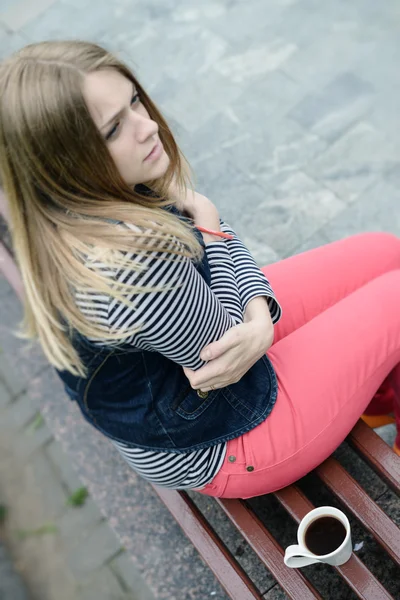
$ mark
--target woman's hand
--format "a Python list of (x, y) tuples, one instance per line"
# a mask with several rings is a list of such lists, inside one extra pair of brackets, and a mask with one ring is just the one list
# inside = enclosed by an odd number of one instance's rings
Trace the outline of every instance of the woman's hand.
[(204, 391), (225, 387), (239, 381), (248, 370), (262, 357), (272, 344), (274, 338), (272, 321), (269, 312), (236, 326), (228, 330), (221, 339), (206, 346), (200, 354), (201, 359), (210, 361), (198, 371), (184, 368), (185, 373), (193, 389), (200, 389)]

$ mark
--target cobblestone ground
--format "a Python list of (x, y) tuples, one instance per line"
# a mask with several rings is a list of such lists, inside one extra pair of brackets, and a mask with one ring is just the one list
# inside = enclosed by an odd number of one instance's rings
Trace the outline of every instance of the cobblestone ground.
[(398, 184), (400, 180), (398, 131), (400, 90), (399, 53), (400, 5), (394, 0), (379, 5), (372, 0), (215, 0), (96, 0), (47, 0), (14, 2), (3, 0), (0, 4), (0, 56), (4, 56), (28, 42), (46, 39), (78, 37), (94, 40), (120, 53), (131, 65), (168, 118), (183, 149), (195, 169), (199, 188), (216, 202), (225, 218), (233, 221), (261, 264), (364, 229), (383, 229), (399, 233)]
[[(194, 168), (200, 190), (217, 204), (224, 219), (234, 225), (261, 265), (360, 231), (379, 230), (400, 234), (400, 138), (398, 134), (400, 123), (400, 4), (395, 0), (379, 3), (374, 0), (196, 0), (0, 0), (0, 58), (29, 42), (47, 39), (79, 37), (104, 44), (130, 63), (169, 121), (180, 144)], [(40, 477), (46, 472), (44, 486), (54, 486), (53, 501), (57, 519), (73, 519), (61, 511), (68, 484), (61, 474), (69, 465), (49, 431), (41, 428), (22, 445)], [(126, 597), (127, 589), (115, 588), (109, 594), (102, 582), (122, 581), (111, 562), (120, 550), (117, 542), (109, 541), (107, 556), (98, 554), (96, 565), (87, 565), (88, 569), (107, 567), (87, 591), (87, 598)], [(13, 395), (2, 409), (16, 417), (19, 427), (25, 427), (34, 416), (25, 401), (19, 379), (15, 377)], [(100, 547), (99, 540), (110, 539), (104, 524), (97, 524), (96, 534), (87, 542), (89, 548)], [(281, 598), (280, 592), (264, 581), (265, 598)], [(84, 567), (72, 552), (69, 568), (77, 572)], [(125, 554), (120, 561), (126, 577), (132, 573)], [(92, 515), (73, 527), (90, 528)], [(44, 365), (35, 365), (35, 374)]]

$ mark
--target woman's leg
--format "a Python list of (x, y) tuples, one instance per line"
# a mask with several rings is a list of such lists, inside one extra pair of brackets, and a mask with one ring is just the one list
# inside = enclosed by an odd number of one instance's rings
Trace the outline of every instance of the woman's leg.
[[(282, 307), (282, 319), (275, 327), (275, 343), (369, 281), (389, 271), (400, 268), (400, 238), (388, 233), (363, 233), (305, 252), (269, 266), (262, 269), (274, 288), (277, 297)], [(365, 412), (364, 420), (373, 427), (393, 422), (393, 418), (387, 415), (393, 411), (393, 393), (389, 378), (380, 384), (377, 395), (372, 394), (372, 400)]]
[(282, 317), (275, 327), (275, 343), (370, 281), (387, 272), (400, 268), (400, 238), (388, 233), (363, 233), (302, 253), (268, 266), (261, 268), (269, 280), (282, 307)]
[[(400, 269), (385, 274), (368, 283), (274, 344), (268, 353), (276, 371), (278, 380), (278, 398), (270, 416), (261, 424), (239, 438), (228, 442), (227, 459), (214, 480), (201, 492), (209, 495), (244, 498), (269, 493), (293, 483), (325, 460), (347, 436), (365, 409), (380, 383), (392, 372), (396, 391), (400, 391), (399, 367), (400, 355)], [(235, 461), (227, 460), (235, 455)]]

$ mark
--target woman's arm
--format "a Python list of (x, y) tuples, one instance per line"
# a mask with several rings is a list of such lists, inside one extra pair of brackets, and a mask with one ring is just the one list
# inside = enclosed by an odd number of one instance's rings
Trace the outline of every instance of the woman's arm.
[(115, 329), (141, 325), (141, 330), (136, 334), (131, 336), (127, 341), (142, 349), (158, 351), (178, 364), (196, 370), (206, 363), (200, 359), (200, 351), (208, 344), (219, 339), (229, 329), (242, 322), (243, 316), (240, 298), (237, 288), (232, 260), (224, 242), (210, 243), (206, 248), (211, 275), (211, 286), (209, 287), (190, 259), (186, 258), (176, 261), (166, 260), (166, 253), (155, 253), (141, 262), (148, 267), (145, 272), (127, 270), (118, 276), (118, 281), (144, 287), (161, 286), (168, 283), (174, 285), (176, 289), (162, 292), (136, 293), (129, 298), (130, 306), (115, 300), (110, 301), (108, 316), (109, 328)]
[(278, 322), (281, 316), (281, 308), (276, 298), (270, 283), (256, 263), (248, 249), (239, 238), (234, 230), (228, 224), (221, 220), (220, 223), (222, 232), (228, 233), (234, 238), (226, 242), (235, 267), (235, 275), (245, 314), (248, 303), (257, 297), (263, 296), (267, 301), (272, 320), (274, 324)]

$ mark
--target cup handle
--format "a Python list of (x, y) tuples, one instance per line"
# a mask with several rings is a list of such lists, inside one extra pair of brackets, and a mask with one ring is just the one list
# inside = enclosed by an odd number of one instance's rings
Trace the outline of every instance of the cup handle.
[(291, 545), (286, 548), (284, 558), (285, 565), (291, 568), (300, 568), (316, 563), (321, 563), (321, 561), (303, 547), (299, 545)]

